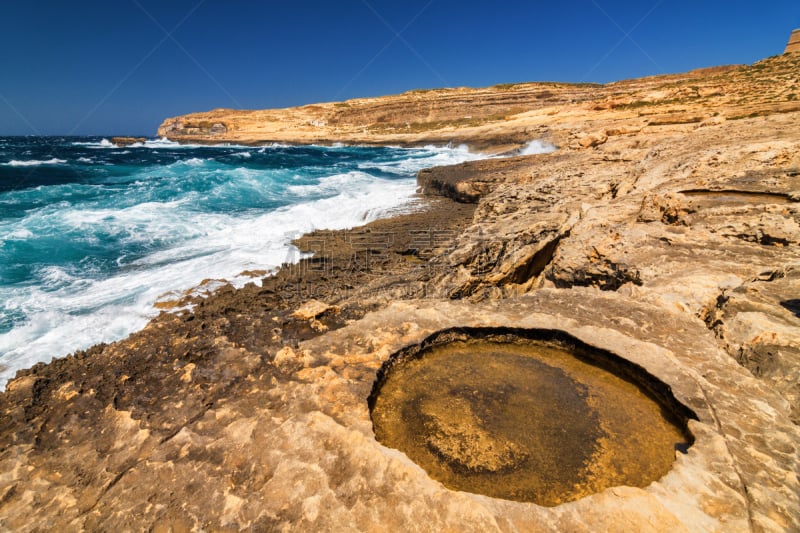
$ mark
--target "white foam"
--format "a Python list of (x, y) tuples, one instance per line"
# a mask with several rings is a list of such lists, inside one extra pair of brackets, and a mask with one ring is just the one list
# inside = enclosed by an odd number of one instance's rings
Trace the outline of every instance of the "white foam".
[(51, 289), (67, 284), (75, 282), (76, 278), (68, 273), (62, 267), (54, 266), (46, 266), (39, 273), (41, 279), (42, 279), (46, 288)]
[[(155, 139), (148, 139), (143, 142), (134, 142), (127, 147), (136, 148), (165, 149), (184, 149), (207, 148), (230, 148), (248, 150), (253, 148), (252, 146), (223, 143), (206, 145), (182, 143), (170, 140), (165, 137)], [(70, 143), (74, 146), (84, 146), (90, 148), (99, 148), (101, 149), (120, 148), (108, 139), (104, 138), (100, 141), (95, 141), (87, 142), (83, 141)], [(288, 147), (289, 145), (274, 143), (268, 147)]]
[(91, 148), (117, 148), (117, 146), (109, 141), (108, 139), (104, 138), (98, 142), (73, 142), (72, 145), (75, 146), (85, 146)]
[(357, 166), (363, 170), (373, 169), (392, 174), (401, 175), (415, 174), (425, 168), (450, 165), (468, 161), (488, 158), (485, 154), (470, 152), (466, 146), (462, 145), (456, 148), (446, 148), (427, 146), (421, 149), (406, 149), (408, 156), (394, 161), (361, 163)]
[(48, 160), (13, 160), (4, 164), (8, 166), (19, 167), (39, 166), (48, 165), (57, 165), (67, 163), (67, 161), (62, 159), (52, 158)]
[(326, 177), (320, 178), (317, 184), (301, 185), (295, 185), (287, 187), (287, 191), (292, 194), (303, 197), (324, 194), (330, 194), (348, 188), (354, 188), (374, 181), (377, 179), (364, 172), (352, 171), (341, 174), (336, 174)]
[(273, 149), (290, 148), (293, 146), (288, 144), (282, 143), (274, 142), (270, 144), (262, 147), (259, 151), (259, 153), (263, 153), (268, 149)]
[(533, 155), (551, 153), (557, 150), (557, 147), (551, 144), (537, 139), (529, 141), (519, 152), (520, 155)]
[(79, 159), (78, 157), (78, 162), (87, 163), (93, 163), (93, 159), (85, 157), (80, 157)]
[(152, 140), (147, 140), (143, 143), (139, 142), (130, 145), (131, 148), (169, 149), (185, 149), (208, 148), (216, 148), (239, 149), (248, 150), (253, 148), (251, 146), (223, 143), (206, 145), (196, 144), (187, 144), (175, 142), (170, 140), (165, 137)]
[(19, 228), (3, 236), (3, 240), (24, 240), (33, 237), (33, 233), (29, 230), (24, 228)]

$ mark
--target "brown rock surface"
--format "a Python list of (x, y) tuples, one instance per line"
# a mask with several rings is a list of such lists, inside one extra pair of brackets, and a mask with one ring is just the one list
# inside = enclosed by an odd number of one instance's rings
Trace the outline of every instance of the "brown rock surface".
[(772, 58), (751, 65), (716, 67), (681, 74), (657, 76), (606, 84), (523, 83), (499, 85), (482, 89), (462, 88), (410, 91), (399, 95), (271, 110), (240, 110), (220, 109), (165, 119), (157, 133), (172, 140), (199, 143), (232, 142), (250, 144), (278, 143), (346, 143), (407, 145), (465, 143), (477, 149), (501, 152), (520, 147), (532, 139), (546, 138), (558, 145), (598, 146), (608, 137), (633, 134), (645, 127), (662, 127), (675, 124), (702, 124), (709, 121), (800, 111), (800, 102), (792, 83), (800, 64), (798, 56), (786, 55)]
[(786, 48), (784, 52), (785, 54), (794, 53), (800, 52), (800, 29), (796, 29), (791, 34)]
[[(547, 135), (562, 149), (552, 154), (483, 161), (423, 173), (422, 186), (475, 204), (433, 198), (427, 211), (380, 221), (353, 232), (322, 232), (300, 239), (299, 246), (318, 255), (238, 291), (225, 286), (207, 298), (189, 297), (193, 310), (161, 314), (139, 334), (19, 373), (0, 398), (0, 528), (10, 530), (197, 530), (722, 531), (800, 531), (800, 361), (798, 299), (800, 244), (800, 107), (789, 97), (800, 76), (798, 55), (785, 55), (755, 64), (592, 87), (531, 84), (487, 90), (447, 90), (279, 111), (210, 113), (168, 120), (161, 133), (180, 140), (403, 142), (458, 141), (505, 147)], [(616, 353), (670, 385), (676, 398), (698, 415), (689, 425), (696, 442), (663, 478), (643, 488), (617, 487), (553, 508), (448, 490), (399, 452), (380, 445), (374, 437), (366, 401), (379, 368), (396, 351), (449, 327), (490, 327), (559, 329), (587, 344)], [(448, 450), (447, 436), (461, 431), (443, 421), (436, 445)], [(400, 134), (400, 123), (418, 124), (427, 116), (432, 129)], [(581, 140), (602, 131), (606, 142), (583, 148)], [(467, 108), (478, 121), (451, 124)], [(354, 235), (375, 245), (353, 250)], [(362, 124), (381, 124), (369, 133)], [(198, 120), (194, 134), (187, 121)]]
[(124, 147), (132, 145), (138, 143), (143, 143), (148, 140), (144, 137), (112, 137), (110, 142), (115, 145), (119, 147)]

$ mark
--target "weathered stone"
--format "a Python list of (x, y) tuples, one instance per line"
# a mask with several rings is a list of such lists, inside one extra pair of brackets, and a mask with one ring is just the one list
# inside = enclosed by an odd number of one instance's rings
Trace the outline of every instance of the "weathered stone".
[(795, 29), (791, 34), (785, 50), (783, 54), (795, 53), (800, 52), (800, 29)]
[(292, 315), (296, 318), (303, 320), (312, 320), (324, 313), (332, 308), (329, 304), (313, 299), (306, 302), (293, 312)]
[(581, 138), (579, 141), (580, 146), (584, 148), (590, 148), (598, 146), (605, 143), (608, 139), (608, 135), (603, 131), (598, 133), (588, 134)]
[[(343, 233), (321, 232), (297, 245), (318, 255), (241, 290), (223, 285), (205, 298), (187, 293), (192, 310), (161, 314), (142, 331), (121, 342), (101, 346), (21, 372), (0, 397), (0, 528), (12, 530), (322, 530), (365, 530), (566, 531), (792, 531), (800, 529), (800, 454), (797, 266), (800, 262), (800, 111), (785, 95), (800, 81), (794, 54), (741, 66), (592, 87), (557, 86), (543, 99), (541, 86), (438, 91), (373, 100), (276, 111), (241, 112), (225, 110), (168, 120), (164, 132), (179, 140), (208, 139), (215, 123), (226, 124), (215, 140), (308, 142), (321, 139), (382, 143), (466, 140), (474, 146), (519, 145), (546, 134), (561, 148), (557, 153), (476, 163), (430, 172), (429, 178), (446, 177), (428, 191), (449, 194), (451, 184), (477, 204), (429, 199), (430, 210), (374, 223), (364, 231), (391, 231), (396, 238), (367, 271), (354, 271)], [(665, 476), (644, 488), (619, 486), (552, 508), (449, 490), (399, 452), (380, 445), (374, 438), (367, 400), (379, 368), (395, 352), (443, 329), (486, 326), (557, 330), (631, 361), (670, 386), (675, 397), (698, 415), (689, 427), (696, 441)], [(533, 450), (507, 448), (495, 435), (466, 432), (442, 419), (431, 445), (467, 466), (475, 455), (461, 454), (454, 441), (497, 450), (489, 462), (501, 469)], [(388, 129), (362, 134), (377, 116), (407, 107), (410, 121), (432, 129), (408, 133)], [(727, 118), (692, 124), (646, 125), (678, 112)], [(481, 123), (444, 126), (482, 98), (487, 102)], [(583, 132), (612, 131), (620, 131), (589, 151), (579, 146)], [(311, 297), (337, 308), (336, 313), (313, 310), (292, 316)], [(434, 228), (447, 238), (422, 246), (413, 235)], [(620, 104), (592, 110), (597, 101), (608, 102), (613, 92)], [(526, 111), (510, 114), (514, 106), (536, 100)], [(310, 129), (309, 120), (324, 120), (327, 125)]]
[(793, 54), (768, 59), (756, 64), (713, 67), (685, 73), (622, 81), (605, 85), (586, 84), (524, 83), (475, 89), (463, 88), (417, 91), (387, 97), (355, 99), (346, 102), (326, 103), (284, 109), (252, 110), (220, 109), (165, 119), (157, 134), (173, 140), (198, 143), (227, 142), (254, 144), (277, 142), (300, 143), (334, 143), (412, 145), (463, 143), (477, 150), (506, 153), (523, 148), (530, 140), (546, 138), (554, 145), (596, 148), (608, 137), (619, 136), (628, 138), (647, 128), (707, 127), (717, 121), (800, 111), (800, 100), (791, 100), (791, 81), (797, 68)]
[(147, 141), (146, 137), (112, 137), (110, 141), (113, 144), (119, 147), (124, 147), (139, 143), (143, 143)]

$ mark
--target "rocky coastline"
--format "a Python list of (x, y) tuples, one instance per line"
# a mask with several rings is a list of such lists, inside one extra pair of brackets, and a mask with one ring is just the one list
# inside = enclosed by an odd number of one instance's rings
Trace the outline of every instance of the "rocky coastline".
[[(754, 64), (596, 86), (526, 84), (482, 90), (442, 90), (288, 110), (256, 112), (219, 111), (166, 120), (159, 134), (184, 142), (282, 142), (459, 143), (509, 154), (540, 138), (559, 147), (554, 153), (489, 159), (422, 171), (418, 178), (423, 209), (346, 231), (313, 233), (298, 240), (296, 246), (315, 255), (276, 272), (238, 290), (226, 286), (202, 297), (192, 293), (162, 313), (132, 337), (22, 370), (0, 397), (0, 528), (14, 530), (271, 531), (275, 530), (644, 531), (800, 531), (800, 312), (800, 54), (786, 54)], [(687, 422), (695, 442), (662, 478), (644, 487), (615, 486), (568, 503), (548, 507), (447, 489), (401, 453), (381, 445), (374, 437), (367, 401), (379, 370), (393, 354), (450, 327), (559, 330), (590, 346), (617, 354), (661, 381), (697, 417)]]

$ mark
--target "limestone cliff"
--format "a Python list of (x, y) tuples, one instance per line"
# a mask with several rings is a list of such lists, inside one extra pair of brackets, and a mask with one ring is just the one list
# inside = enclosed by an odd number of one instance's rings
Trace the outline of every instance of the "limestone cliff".
[(716, 117), (729, 119), (800, 110), (797, 94), (781, 77), (797, 69), (797, 57), (788, 56), (764, 61), (752, 65), (709, 68), (683, 74), (658, 76), (603, 85), (550, 83), (526, 83), (501, 85), (480, 89), (465, 88), (412, 91), (399, 95), (311, 105), (295, 108), (263, 110), (235, 110), (221, 109), (166, 119), (158, 130), (158, 135), (182, 142), (217, 143), (334, 143), (416, 145), (430, 143), (465, 143), (478, 149), (501, 151), (520, 147), (532, 139), (547, 137), (560, 146), (570, 141), (576, 132), (596, 135), (579, 141), (597, 145), (607, 134), (629, 133), (648, 126), (700, 122)]
[(800, 52), (800, 28), (793, 31), (787, 44), (787, 46), (784, 52), (785, 54), (792, 53), (796, 53)]

